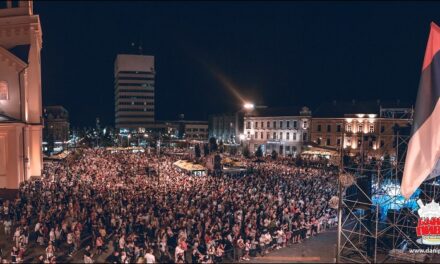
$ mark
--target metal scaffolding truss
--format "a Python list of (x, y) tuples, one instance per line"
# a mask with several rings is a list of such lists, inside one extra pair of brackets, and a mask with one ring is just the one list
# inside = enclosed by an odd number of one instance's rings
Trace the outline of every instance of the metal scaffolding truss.
[(380, 117), (383, 118), (403, 119), (408, 119), (413, 120), (414, 110), (413, 108), (384, 108), (380, 107)]
[[(421, 254), (411, 253), (406, 249), (419, 249), (428, 247), (417, 243), (416, 229), (418, 216), (414, 206), (408, 209), (417, 202), (413, 199), (404, 201), (400, 194), (400, 183), (404, 166), (405, 153), (399, 153), (388, 168), (380, 161), (375, 163), (361, 164), (354, 167), (344, 166), (341, 159), (340, 175), (353, 175), (355, 182), (349, 186), (339, 178), (339, 192), (337, 262), (359, 263), (396, 262), (396, 250), (407, 258), (417, 262)], [(439, 198), (440, 186), (433, 185), (432, 181), (422, 184), (419, 197), (428, 201)], [(409, 139), (408, 135), (403, 136), (396, 133), (396, 150), (405, 152)], [(371, 196), (366, 184), (371, 182)], [(387, 211), (382, 210), (386, 204), (388, 206)]]

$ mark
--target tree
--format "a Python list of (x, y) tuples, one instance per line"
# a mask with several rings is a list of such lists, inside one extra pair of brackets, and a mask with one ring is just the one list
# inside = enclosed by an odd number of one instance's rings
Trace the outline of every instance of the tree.
[(204, 150), (204, 155), (205, 157), (209, 155), (209, 146), (206, 142), (203, 146)]
[(277, 159), (278, 154), (274, 149), (271, 154), (272, 159), (275, 160)]
[(196, 159), (199, 159), (201, 156), (201, 152), (199, 144), (196, 144), (195, 147), (195, 155)]
[(218, 149), (217, 143), (215, 138), (213, 137), (212, 136), (209, 140), (209, 146), (210, 152), (216, 152)]
[(249, 147), (247, 145), (243, 147), (242, 154), (244, 157), (248, 158), (250, 155)]
[(263, 155), (263, 154), (262, 150), (261, 145), (259, 145), (255, 153), (255, 155), (258, 159), (259, 161), (260, 159)]
[(224, 151), (224, 144), (222, 138), (219, 143), (219, 146), (218, 146), (220, 153), (223, 153)]

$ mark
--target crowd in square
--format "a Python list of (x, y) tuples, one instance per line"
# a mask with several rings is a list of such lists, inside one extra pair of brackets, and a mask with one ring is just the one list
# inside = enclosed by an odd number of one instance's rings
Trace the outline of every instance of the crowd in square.
[[(292, 243), (298, 243), (336, 224), (336, 210), (330, 208), (328, 202), (336, 193), (337, 169), (325, 166), (298, 166), (290, 163), (288, 158), (267, 159), (262, 162), (243, 160), (248, 168), (247, 173), (240, 177), (220, 176), (191, 176), (176, 169), (173, 164), (178, 158), (167, 154), (159, 156), (153, 153), (134, 153), (127, 151), (112, 152), (104, 149), (85, 149), (74, 162), (56, 162), (45, 165), (43, 178), (38, 181), (29, 181), (22, 184), (15, 200), (4, 202), (0, 208), (0, 218), (6, 237), (13, 245), (11, 252), (0, 252), (3, 262), (23, 263), (30, 247), (40, 247), (45, 249), (43, 254), (31, 261), (42, 263), (56, 263), (60, 256), (70, 257), (81, 253), (84, 263), (94, 263), (101, 254), (108, 254), (107, 263), (153, 263), (157, 262), (192, 263), (219, 263), (227, 261), (248, 261), (252, 257), (261, 256)], [(153, 174), (148, 168), (157, 168)]]

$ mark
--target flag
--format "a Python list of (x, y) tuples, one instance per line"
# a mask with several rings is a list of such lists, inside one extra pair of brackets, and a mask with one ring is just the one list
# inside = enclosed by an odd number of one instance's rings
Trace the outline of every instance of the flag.
[(408, 199), (425, 180), (435, 177), (437, 175), (432, 173), (440, 157), (440, 60), (440, 29), (436, 24), (432, 22), (424, 59), (414, 115), (412, 134), (409, 142), (401, 187), (401, 192), (404, 197)]

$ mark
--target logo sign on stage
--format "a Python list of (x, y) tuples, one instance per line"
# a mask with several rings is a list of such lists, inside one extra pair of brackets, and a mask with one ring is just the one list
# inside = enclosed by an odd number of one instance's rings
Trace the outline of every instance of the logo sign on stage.
[(416, 228), (417, 236), (420, 237), (417, 241), (419, 244), (432, 245), (440, 245), (440, 205), (433, 201), (425, 205), (423, 203), (420, 199), (417, 202), (420, 208), (418, 211), (419, 217), (418, 223)]

